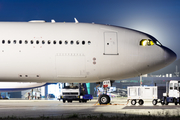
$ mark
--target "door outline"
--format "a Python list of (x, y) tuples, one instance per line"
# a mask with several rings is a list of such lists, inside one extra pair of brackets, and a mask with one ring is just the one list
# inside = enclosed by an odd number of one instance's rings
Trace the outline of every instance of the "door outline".
[(117, 32), (104, 32), (104, 51), (103, 55), (119, 55), (118, 50), (118, 41)]

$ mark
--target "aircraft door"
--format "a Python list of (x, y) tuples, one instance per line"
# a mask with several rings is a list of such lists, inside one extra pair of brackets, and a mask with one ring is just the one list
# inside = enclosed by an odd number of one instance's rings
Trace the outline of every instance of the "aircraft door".
[(117, 33), (115, 32), (104, 32), (104, 55), (118, 55), (118, 44)]

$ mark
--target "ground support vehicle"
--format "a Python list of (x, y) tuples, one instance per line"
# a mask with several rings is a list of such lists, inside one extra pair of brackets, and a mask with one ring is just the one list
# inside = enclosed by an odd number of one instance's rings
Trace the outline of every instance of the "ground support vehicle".
[(174, 103), (175, 105), (180, 104), (180, 81), (176, 80), (172, 80), (166, 83), (166, 87), (156, 86), (135, 86), (129, 87), (127, 88), (128, 94), (128, 100), (131, 100), (131, 104), (134, 105), (138, 102), (140, 106), (144, 104), (144, 99), (152, 99), (152, 104), (155, 105), (158, 103), (161, 103), (163, 105), (168, 105), (170, 103)]
[(158, 93), (157, 95), (158, 91), (158, 87), (156, 86), (131, 86), (133, 87), (128, 87), (127, 89), (128, 93), (127, 91), (128, 96), (128, 100), (131, 100), (131, 104), (133, 105), (137, 105), (136, 104), (138, 101), (139, 105), (143, 105), (144, 104), (144, 100), (146, 99), (150, 100), (148, 99), (152, 99), (152, 103), (155, 105), (156, 105), (158, 101), (157, 102), (158, 98)]
[(62, 98), (64, 104), (67, 100), (67, 102), (78, 101), (81, 103), (82, 102), (87, 102), (89, 100), (93, 99), (92, 95), (88, 94), (87, 88), (85, 83), (63, 83), (63, 88), (62, 86), (61, 94), (58, 99), (61, 100)]
[(176, 80), (171, 80), (170, 82), (166, 83), (166, 93), (163, 93), (163, 97), (161, 101), (161, 104), (164, 105), (164, 104), (167, 105), (170, 103), (174, 103), (175, 105), (179, 104), (180, 106), (180, 81)]

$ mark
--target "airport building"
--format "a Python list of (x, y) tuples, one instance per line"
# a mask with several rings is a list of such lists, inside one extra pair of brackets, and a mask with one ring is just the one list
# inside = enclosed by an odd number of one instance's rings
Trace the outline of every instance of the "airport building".
[[(121, 80), (114, 81), (111, 88), (110, 87), (109, 92), (113, 97), (120, 96), (126, 96), (127, 92), (127, 86), (140, 86), (138, 85), (147, 86), (155, 86), (153, 85), (162, 86), (166, 86), (166, 82), (170, 80), (180, 80), (179, 72), (180, 66), (180, 59), (178, 60), (177, 60), (170, 65), (162, 69), (155, 72), (138, 77)], [(23, 91), (15, 92), (2, 92), (1, 95), (2, 98), (9, 98), (14, 99), (12, 98), (18, 99), (16, 98), (23, 99), (28, 99), (28, 95), (30, 94), (30, 96), (34, 96), (33, 100), (34, 98), (35, 100), (35, 96), (37, 97), (49, 99), (56, 98), (58, 97), (61, 91), (62, 85), (62, 83), (55, 83), (57, 84), (52, 84), (42, 87)], [(87, 89), (88, 89), (88, 93), (93, 95), (95, 98), (97, 95), (97, 89), (102, 90), (102, 88), (101, 87), (97, 87), (97, 84), (95, 83), (86, 83)]]

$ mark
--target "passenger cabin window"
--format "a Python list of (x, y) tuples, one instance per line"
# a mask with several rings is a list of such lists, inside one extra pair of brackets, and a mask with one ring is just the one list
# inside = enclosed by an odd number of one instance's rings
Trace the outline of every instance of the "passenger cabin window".
[(2, 43), (5, 44), (5, 40), (2, 40)]
[[(19, 40), (15, 41), (17, 40), (11, 40), (13, 41), (9, 40), (5, 41), (7, 40), (2, 40), (2, 44), (5, 44), (7, 41), (7, 44), (11, 44), (11, 42), (14, 44), (16, 44), (16, 42), (20, 44), (24, 44), (22, 43), (27, 44), (28, 44), (28, 40)], [(72, 41), (69, 41), (69, 42), (71, 45), (75, 44), (79, 45), (81, 42), (83, 46), (84, 44), (85, 46), (86, 41), (85, 40), (81, 41), (77, 40), (77, 41), (70, 40)], [(47, 42), (44, 40), (41, 41), (37, 40), (34, 41), (32, 40), (29, 41), (30, 44), (34, 44), (35, 41), (35, 44), (40, 44), (42, 41), (42, 44), (45, 44)], [(142, 39), (144, 40), (142, 41), (141, 40), (141, 45), (142, 43), (144, 47), (144, 44), (148, 45), (152, 42), (150, 40), (150, 43), (147, 42), (146, 39)], [(58, 45), (58, 41), (54, 40), (53, 41), (49, 40), (48, 39), (47, 44), (51, 44), (52, 41), (52, 44), (56, 44), (57, 43)], [(60, 45), (64, 43), (66, 46), (68, 43), (68, 40), (62, 41), (63, 40), (59, 40), (59, 43)], [(87, 41), (87, 44), (90, 45), (91, 43), (91, 41)], [(145, 43), (142, 42), (144, 41), (146, 41)]]
[(45, 44), (45, 41), (43, 39), (42, 44)]
[(14, 40), (13, 43), (16, 44), (16, 40)]
[(91, 41), (88, 41), (88, 45), (92, 44), (91, 43)]
[(19, 40), (19, 44), (22, 44), (22, 40)]
[(28, 42), (29, 41), (25, 40), (25, 44), (28, 44)]
[(54, 39), (53, 43), (56, 44), (56, 41)]
[(65, 42), (66, 46), (68, 43), (67, 39)]

